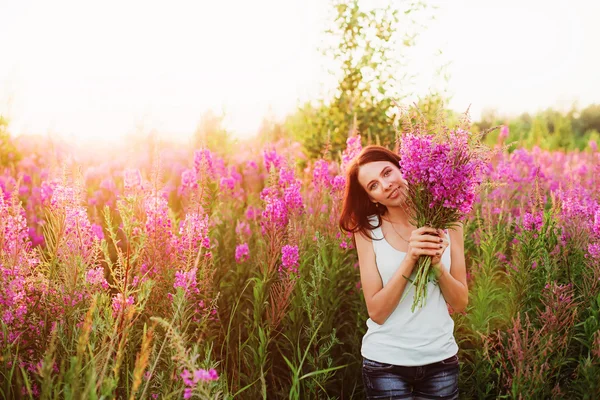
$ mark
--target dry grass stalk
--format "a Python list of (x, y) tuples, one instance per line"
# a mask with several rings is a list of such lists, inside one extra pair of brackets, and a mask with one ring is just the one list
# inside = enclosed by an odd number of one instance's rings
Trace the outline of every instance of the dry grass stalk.
[(143, 375), (145, 370), (148, 365), (150, 355), (151, 351), (151, 346), (154, 333), (153, 329), (151, 327), (143, 337), (142, 342), (141, 349), (137, 356), (133, 376), (133, 383), (131, 395), (129, 400), (133, 400), (138, 389), (141, 384)]

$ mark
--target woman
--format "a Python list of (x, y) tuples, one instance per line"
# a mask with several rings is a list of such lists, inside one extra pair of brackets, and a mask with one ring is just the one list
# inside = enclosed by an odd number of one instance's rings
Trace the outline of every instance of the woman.
[[(458, 348), (453, 335), (454, 323), (449, 314), (446, 302), (457, 312), (464, 310), (468, 301), (462, 224), (446, 232), (428, 227), (413, 227), (409, 222), (406, 203), (407, 185), (399, 167), (399, 155), (381, 146), (368, 146), (363, 149), (347, 170), (347, 183), (340, 223), (341, 229), (353, 233), (359, 260), (361, 282), (369, 317), (361, 348), (363, 379), (368, 399), (453, 399), (458, 398)], [(425, 306), (410, 312), (415, 289), (406, 278), (416, 275), (415, 266), (419, 256), (431, 256), (437, 281), (429, 283)]]

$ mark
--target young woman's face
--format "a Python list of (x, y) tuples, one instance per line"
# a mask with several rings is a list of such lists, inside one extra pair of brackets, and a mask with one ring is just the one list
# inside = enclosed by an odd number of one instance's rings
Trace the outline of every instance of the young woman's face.
[(377, 161), (360, 166), (358, 173), (358, 180), (361, 185), (374, 203), (379, 203), (386, 206), (400, 206), (405, 202), (407, 186), (407, 182), (403, 177), (398, 167), (392, 163), (387, 161)]

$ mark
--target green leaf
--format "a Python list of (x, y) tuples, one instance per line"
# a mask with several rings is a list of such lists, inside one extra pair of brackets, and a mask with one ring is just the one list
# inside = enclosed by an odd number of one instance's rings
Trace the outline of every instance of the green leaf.
[(346, 364), (344, 365), (338, 366), (325, 369), (317, 371), (313, 371), (304, 375), (301, 378), (300, 376), (300, 380), (320, 374), (326, 373), (340, 369), (348, 366), (350, 364)]

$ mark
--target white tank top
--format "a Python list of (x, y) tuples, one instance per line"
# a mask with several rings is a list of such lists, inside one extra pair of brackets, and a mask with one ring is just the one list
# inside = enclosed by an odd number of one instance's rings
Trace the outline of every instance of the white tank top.
[[(421, 366), (443, 360), (456, 354), (458, 350), (453, 334), (454, 328), (454, 322), (450, 316), (445, 300), (437, 284), (429, 281), (427, 291), (426, 304), (421, 308), (416, 308), (414, 314), (411, 310), (415, 290), (411, 282), (407, 282), (400, 302), (384, 323), (380, 325), (376, 323), (369, 318), (366, 322), (368, 329), (363, 338), (361, 352), (362, 356), (374, 361), (403, 366)], [(372, 242), (378, 270), (384, 286), (386, 285), (398, 268), (407, 254), (397, 250), (390, 245), (383, 236), (381, 226), (371, 231), (374, 239)], [(442, 262), (449, 273), (451, 265), (450, 245), (442, 255)], [(370, 221), (375, 225), (379, 222), (377, 216), (371, 216)], [(411, 280), (415, 278), (416, 267), (411, 276)]]

